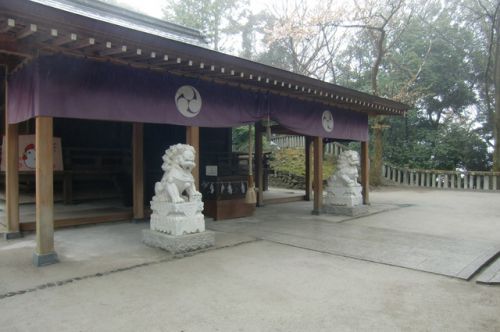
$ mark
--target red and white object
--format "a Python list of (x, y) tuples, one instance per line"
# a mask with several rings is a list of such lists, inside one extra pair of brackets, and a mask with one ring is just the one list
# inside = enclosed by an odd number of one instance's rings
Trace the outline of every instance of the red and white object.
[[(35, 135), (20, 135), (19, 138), (19, 160), (18, 158), (19, 171), (35, 171), (36, 163), (36, 154)], [(56, 171), (63, 171), (63, 166), (62, 155), (61, 140), (59, 137), (53, 137), (53, 147), (54, 169)], [(5, 145), (5, 137), (3, 137), (0, 170), (5, 172), (5, 149), (3, 148)]]

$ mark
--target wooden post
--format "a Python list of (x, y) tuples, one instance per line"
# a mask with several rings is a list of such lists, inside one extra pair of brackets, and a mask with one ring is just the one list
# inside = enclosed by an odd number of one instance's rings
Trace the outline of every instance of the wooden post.
[(132, 159), (133, 195), (133, 217), (134, 221), (138, 221), (144, 219), (144, 167), (143, 148), (144, 126), (142, 123), (133, 123), (132, 138)]
[(314, 205), (313, 209), (312, 214), (319, 215), (321, 212), (323, 200), (323, 178), (322, 174), (323, 168), (323, 142), (322, 137), (314, 137), (314, 198)]
[(35, 143), (36, 155), (36, 250), (33, 256), (33, 262), (35, 266), (42, 266), (58, 262), (57, 254), (54, 250), (54, 218), (53, 193), (53, 119), (49, 117), (36, 117), (36, 139)]
[(369, 194), (369, 176), (370, 172), (369, 155), (369, 148), (368, 141), (364, 142), (361, 142), (361, 182), (362, 188), (363, 204), (370, 205)]
[(311, 137), (307, 136), (305, 138), (305, 200), (307, 201), (311, 201), (312, 196), (311, 175), (311, 144), (312, 142)]
[(196, 163), (196, 167), (192, 171), (195, 182), (196, 188), (199, 188), (199, 157), (200, 153), (199, 134), (199, 127), (187, 126), (186, 129), (186, 144), (188, 144), (194, 147), (196, 152), (195, 163)]
[(255, 125), (255, 160), (256, 168), (255, 166), (256, 186), (258, 187), (257, 196), (257, 206), (262, 207), (264, 204), (264, 188), (263, 155), (263, 128), (261, 123), (257, 122)]
[(7, 68), (4, 66), (3, 75), (4, 92), (5, 138), (5, 185), (5, 203), (6, 233), (4, 233), (4, 239), (12, 239), (21, 237), (20, 229), (19, 210), (19, 183), (18, 160), (19, 139), (18, 134), (18, 124), (8, 124), (8, 118), (7, 95), (8, 91), (7, 80)]

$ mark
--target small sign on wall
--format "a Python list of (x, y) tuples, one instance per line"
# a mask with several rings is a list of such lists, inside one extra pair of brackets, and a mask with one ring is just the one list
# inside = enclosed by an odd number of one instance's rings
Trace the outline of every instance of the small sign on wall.
[[(35, 153), (36, 149), (35, 142), (35, 135), (19, 135), (19, 158), (18, 162), (19, 166), (19, 171), (35, 171), (36, 163)], [(53, 147), (54, 169), (56, 171), (63, 171), (62, 151), (61, 144), (61, 139), (57, 137), (53, 137)], [(4, 148), (5, 144), (5, 137), (3, 137), (2, 146), (2, 151), (0, 167), (0, 171), (5, 171), (5, 154), (6, 152)]]
[(218, 167), (215, 165), (207, 165), (205, 169), (206, 170), (205, 173), (206, 176), (218, 176)]

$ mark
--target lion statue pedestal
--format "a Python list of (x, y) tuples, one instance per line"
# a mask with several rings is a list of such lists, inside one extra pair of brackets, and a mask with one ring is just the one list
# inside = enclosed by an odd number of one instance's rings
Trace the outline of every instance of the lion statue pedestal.
[(368, 207), (363, 205), (362, 188), (357, 180), (358, 176), (359, 156), (357, 152), (353, 151), (344, 151), (339, 156), (336, 170), (332, 176), (328, 179), (328, 184), (326, 190), (328, 195), (324, 198), (323, 211), (329, 213), (353, 216), (368, 213)]
[(179, 253), (202, 249), (213, 246), (215, 242), (214, 233), (205, 230), (202, 196), (196, 189), (191, 171), (195, 166), (195, 151), (193, 147), (185, 144), (177, 144), (167, 149), (163, 158), (162, 170), (164, 174), (161, 180), (155, 184), (155, 195), (151, 202), (152, 215), (149, 229), (143, 231), (143, 242), (150, 246), (162, 248), (173, 253)]

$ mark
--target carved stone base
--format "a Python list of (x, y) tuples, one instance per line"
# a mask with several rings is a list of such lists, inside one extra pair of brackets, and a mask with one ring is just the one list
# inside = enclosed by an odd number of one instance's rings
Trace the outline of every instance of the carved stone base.
[(175, 254), (199, 250), (211, 247), (215, 245), (215, 233), (210, 231), (206, 231), (198, 233), (177, 236), (165, 234), (165, 233), (154, 231), (146, 228), (143, 232), (143, 242), (149, 246), (163, 249)]
[(338, 215), (357, 216), (366, 214), (370, 211), (367, 205), (360, 205), (349, 207), (350, 206), (340, 205), (323, 205), (323, 212), (326, 213), (331, 214)]
[(151, 216), (151, 230), (152, 230), (176, 236), (189, 234), (198, 233), (205, 231), (205, 226), (204, 217), (201, 213), (197, 215), (192, 217), (178, 216), (161, 216), (153, 214)]
[(201, 212), (203, 209), (203, 202), (199, 201), (180, 203), (174, 203), (162, 201), (151, 201), (151, 207), (153, 212), (151, 216), (151, 222), (150, 226), (151, 230), (177, 236), (182, 235), (204, 232), (205, 228), (204, 216)]
[(333, 205), (353, 207), (357, 206), (362, 205), (362, 193), (361, 195), (362, 190), (361, 186), (355, 186), (351, 187), (327, 187), (327, 194), (324, 200), (324, 205)]

